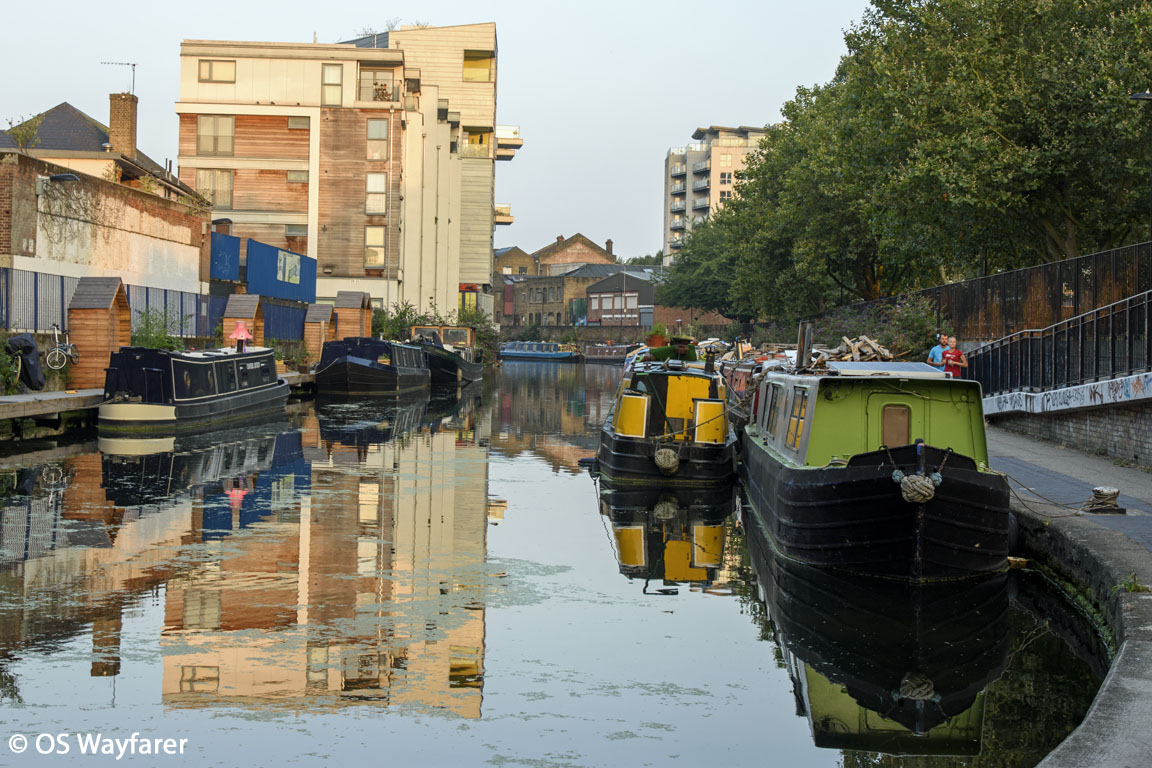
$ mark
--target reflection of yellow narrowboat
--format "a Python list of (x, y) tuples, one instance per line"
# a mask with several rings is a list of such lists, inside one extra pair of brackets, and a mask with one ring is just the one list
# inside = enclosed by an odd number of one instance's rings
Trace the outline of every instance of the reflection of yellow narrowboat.
[(612, 409), (602, 428), (598, 456), (599, 472), (614, 481), (642, 481), (658, 480), (663, 484), (725, 484), (733, 478), (735, 462), (735, 436), (728, 423), (726, 389), (724, 379), (713, 370), (687, 367), (681, 360), (670, 361), (638, 364), (625, 371)]
[(611, 522), (620, 572), (630, 578), (659, 579), (667, 583), (712, 584), (722, 564), (725, 522), (734, 510), (734, 490), (688, 489), (676, 491), (629, 488), (613, 488), (605, 483), (600, 492), (601, 513)]

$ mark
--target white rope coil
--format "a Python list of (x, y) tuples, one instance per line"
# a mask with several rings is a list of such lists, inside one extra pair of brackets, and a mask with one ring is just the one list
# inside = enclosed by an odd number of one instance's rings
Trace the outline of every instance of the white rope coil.
[(902, 497), (906, 502), (921, 504), (930, 501), (934, 498), (935, 488), (942, 484), (942, 476), (937, 472), (926, 475), (915, 474), (911, 475), (906, 475), (898, 469), (893, 471), (892, 476), (893, 481), (900, 485)]
[(677, 451), (669, 448), (661, 448), (656, 450), (654, 457), (654, 461), (661, 472), (667, 475), (673, 475), (678, 471), (679, 465), (679, 456)]
[(920, 675), (913, 673), (906, 673), (900, 684), (895, 698), (922, 701), (934, 699), (936, 695), (932, 681)]

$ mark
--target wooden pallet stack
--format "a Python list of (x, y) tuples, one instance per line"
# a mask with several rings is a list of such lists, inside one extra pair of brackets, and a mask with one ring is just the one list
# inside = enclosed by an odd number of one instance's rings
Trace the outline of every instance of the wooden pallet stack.
[(893, 355), (888, 349), (865, 335), (861, 335), (853, 340), (842, 336), (842, 342), (837, 348), (820, 350), (814, 365), (818, 367), (830, 362), (845, 362), (849, 361), (858, 362), (893, 361)]

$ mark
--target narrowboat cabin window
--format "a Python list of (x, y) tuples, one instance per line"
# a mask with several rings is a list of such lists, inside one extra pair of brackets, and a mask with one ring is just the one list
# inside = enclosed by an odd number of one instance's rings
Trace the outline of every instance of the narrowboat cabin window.
[(888, 404), (883, 407), (881, 433), (882, 445), (889, 447), (897, 447), (911, 444), (910, 424), (911, 420), (911, 410), (908, 405), (898, 404)]
[(792, 401), (792, 407), (786, 439), (786, 444), (794, 450), (799, 448), (803, 431), (808, 395), (807, 389), (795, 386)]
[(766, 427), (768, 434), (774, 437), (776, 432), (780, 402), (780, 395), (783, 389), (781, 386), (773, 384), (768, 387), (767, 395), (770, 400), (766, 420)]

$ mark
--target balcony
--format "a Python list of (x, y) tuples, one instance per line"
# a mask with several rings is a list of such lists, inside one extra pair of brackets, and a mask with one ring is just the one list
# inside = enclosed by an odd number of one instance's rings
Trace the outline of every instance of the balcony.
[(692, 205), (692, 209), (706, 209), (710, 206), (709, 197), (700, 197), (694, 198)]
[(670, 194), (674, 195), (683, 194), (686, 192), (686, 184), (683, 182), (678, 182), (680, 183), (673, 184), (670, 189)]
[(682, 200), (676, 200), (671, 203), (669, 208), (670, 212), (675, 212), (684, 211), (686, 207), (686, 203)]
[(707, 220), (707, 215), (696, 215), (692, 220), (693, 227), (701, 225)]
[(686, 165), (682, 164), (675, 164), (670, 169), (670, 177), (677, 177), (684, 176), (687, 171)]
[(676, 218), (671, 221), (669, 226), (671, 230), (681, 230), (685, 229), (686, 224), (686, 220), (683, 218)]
[(514, 223), (514, 218), (511, 212), (511, 208), (510, 204), (495, 204), (493, 209), (494, 217), (494, 224), (499, 225), (510, 225)]
[(710, 171), (711, 166), (710, 159), (699, 161), (693, 164), (692, 169), (694, 174), (704, 173)]
[(520, 135), (520, 126), (499, 125), (495, 127), (496, 149), (496, 160), (511, 160), (515, 155), (517, 150), (522, 147), (523, 141)]
[(486, 159), (491, 157), (490, 144), (473, 144), (465, 143), (460, 145), (460, 156), (470, 158), (484, 158)]
[(669, 243), (669, 247), (678, 249), (683, 246), (684, 241), (684, 237), (681, 235), (677, 235), (670, 238)]
[(692, 186), (693, 191), (697, 191), (710, 188), (710, 178), (706, 178), (695, 181)]

